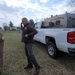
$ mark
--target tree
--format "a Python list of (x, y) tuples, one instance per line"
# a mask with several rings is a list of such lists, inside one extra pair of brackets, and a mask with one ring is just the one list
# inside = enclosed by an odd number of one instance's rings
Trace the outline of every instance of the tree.
[(3, 24), (3, 28), (5, 31), (9, 29), (8, 28), (7, 23), (4, 22)]
[(5, 31), (8, 30), (8, 26), (6, 25), (4, 26), (3, 26)]
[(9, 27), (13, 27), (13, 24), (10, 20)]
[(0, 27), (0, 30), (2, 30), (2, 27)]
[(34, 20), (30, 19), (29, 22), (31, 26), (34, 26)]

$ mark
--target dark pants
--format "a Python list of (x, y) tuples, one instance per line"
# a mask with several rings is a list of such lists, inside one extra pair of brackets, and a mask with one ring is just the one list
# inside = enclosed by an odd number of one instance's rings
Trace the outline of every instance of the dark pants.
[(37, 68), (39, 67), (39, 66), (36, 60), (34, 54), (33, 56), (32, 44), (33, 43), (25, 43), (25, 50), (27, 58), (28, 64), (28, 66), (30, 66), (34, 65), (36, 69)]

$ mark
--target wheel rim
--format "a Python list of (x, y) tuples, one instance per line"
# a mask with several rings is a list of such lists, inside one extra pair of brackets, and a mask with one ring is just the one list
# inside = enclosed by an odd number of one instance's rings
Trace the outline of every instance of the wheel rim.
[(54, 53), (54, 49), (52, 45), (49, 45), (48, 48), (48, 52), (50, 56), (51, 54), (51, 57)]

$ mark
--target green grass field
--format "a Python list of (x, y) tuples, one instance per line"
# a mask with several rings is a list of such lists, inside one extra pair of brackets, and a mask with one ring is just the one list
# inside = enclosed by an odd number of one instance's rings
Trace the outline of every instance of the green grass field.
[[(5, 38), (4, 47), (4, 65), (3, 74), (1, 75), (33, 75), (34, 71), (34, 68), (30, 70), (24, 70), (24, 68), (27, 64), (27, 62), (24, 49), (24, 45), (25, 44), (21, 43), (20, 39), (21, 39), (18, 31), (4, 31), (2, 32)], [(42, 44), (37, 42), (34, 42), (33, 44), (33, 48), (34, 54), (38, 62), (42, 67), (41, 71), (39, 75), (75, 75), (75, 58), (70, 56), (66, 54), (61, 54), (61, 56), (57, 59), (52, 59), (48, 56), (45, 45)]]

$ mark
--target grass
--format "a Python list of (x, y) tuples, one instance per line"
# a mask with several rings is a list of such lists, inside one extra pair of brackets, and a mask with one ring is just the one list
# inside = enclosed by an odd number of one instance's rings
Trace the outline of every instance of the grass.
[[(18, 31), (4, 31), (2, 32), (5, 38), (4, 47), (4, 67), (3, 71), (4, 70), (2, 75), (33, 75), (34, 71), (34, 68), (30, 70), (24, 70), (24, 68), (27, 64), (27, 62), (24, 50), (24, 44), (20, 42), (22, 41), (19, 39), (21, 39)], [(48, 56), (45, 45), (42, 44), (37, 42), (34, 42), (33, 44), (33, 48), (34, 54), (38, 62), (42, 67), (41, 71), (39, 75), (75, 75), (75, 58), (68, 55), (64, 53), (62, 54), (61, 55), (58, 59), (54, 60), (56, 59), (52, 59)]]

